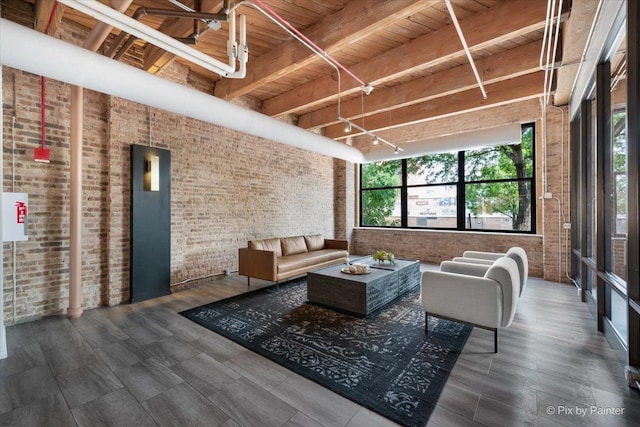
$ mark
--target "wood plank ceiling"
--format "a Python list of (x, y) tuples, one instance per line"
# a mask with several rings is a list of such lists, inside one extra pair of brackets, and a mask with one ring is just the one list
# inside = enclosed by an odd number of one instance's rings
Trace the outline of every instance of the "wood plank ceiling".
[[(214, 95), (230, 101), (246, 95), (258, 101), (263, 113), (275, 117), (291, 115), (298, 126), (319, 132), (338, 140), (358, 135), (357, 131), (345, 135), (344, 125), (337, 120), (338, 113), (361, 124), (373, 132), (410, 125), (456, 113), (540, 97), (543, 93), (544, 72), (538, 68), (547, 8), (547, 0), (452, 0), (453, 7), (488, 94), (484, 100), (443, 0), (262, 0), (315, 43), (328, 52), (359, 78), (376, 87), (370, 95), (364, 95), (357, 81), (342, 71), (339, 88), (337, 71), (257, 10), (244, 3), (237, 8), (238, 13), (246, 15), (249, 56), (246, 79), (227, 79), (174, 56), (139, 39), (122, 59), (155, 74), (173, 59), (187, 64), (192, 71), (212, 81)], [(196, 49), (227, 63), (227, 22), (217, 31), (209, 29), (202, 23)], [(141, 22), (174, 37), (187, 37), (193, 33), (193, 20), (147, 16), (140, 18)], [(56, 19), (67, 19), (90, 28), (96, 25), (95, 20), (68, 7), (60, 7)], [(180, 10), (168, 0), (134, 0), (126, 12), (131, 17), (140, 7)], [(54, 0), (27, 0), (35, 3), (38, 29), (44, 31)], [(215, 13), (223, 8), (222, 0), (200, 0), (200, 11)], [(120, 30), (115, 29), (101, 51), (105, 52)], [(565, 0), (565, 21), (573, 2)], [(184, 5), (194, 8), (194, 0), (181, 0)]]

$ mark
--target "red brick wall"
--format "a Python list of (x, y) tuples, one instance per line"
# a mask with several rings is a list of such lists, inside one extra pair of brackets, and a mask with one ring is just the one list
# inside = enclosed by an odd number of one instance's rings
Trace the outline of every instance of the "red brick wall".
[[(316, 233), (334, 237), (334, 170), (331, 158), (162, 111), (124, 100), (84, 90), (83, 208), (82, 283), (84, 309), (128, 301), (130, 179), (129, 144), (148, 144), (172, 150), (172, 235), (171, 284), (205, 276), (221, 275), (225, 269), (237, 270), (237, 251), (248, 239)], [(47, 140), (52, 159), (50, 165), (33, 162), (33, 150), (40, 142), (40, 77), (5, 67), (3, 71), (4, 181), (4, 190), (11, 191), (11, 164), (15, 161), (15, 191), (29, 193), (29, 241), (16, 244), (16, 316), (14, 320), (12, 243), (3, 245), (5, 315), (8, 324), (65, 312), (68, 305), (70, 86), (48, 79), (46, 108)], [(189, 74), (187, 68), (176, 62), (163, 71), (163, 77), (210, 92), (213, 83)], [(64, 22), (59, 37), (79, 43), (86, 35), (84, 29), (70, 26)], [(12, 150), (11, 134), (14, 88), (16, 101), (16, 151)], [(241, 100), (242, 105), (255, 105), (253, 100)]]
[[(85, 119), (83, 178), (83, 308), (123, 303), (129, 299), (129, 232), (130, 186), (129, 144), (148, 144), (172, 150), (172, 237), (171, 282), (175, 284), (199, 277), (222, 274), (224, 269), (237, 269), (237, 251), (248, 239), (316, 233), (339, 237), (351, 236), (357, 212), (356, 174), (351, 164), (198, 121), (90, 91), (84, 91)], [(11, 191), (14, 174), (12, 166), (15, 161), (15, 191), (30, 193), (29, 241), (16, 244), (16, 298), (13, 302), (13, 244), (3, 244), (5, 318), (8, 324), (53, 314), (64, 313), (68, 304), (70, 86), (47, 79), (47, 143), (53, 159), (49, 165), (33, 163), (33, 150), (40, 142), (40, 115), (39, 76), (3, 67), (4, 191)], [(363, 254), (380, 247), (394, 251), (399, 256), (435, 262), (460, 254), (462, 249), (504, 249), (517, 243), (529, 251), (533, 274), (557, 280), (560, 264), (552, 260), (557, 251), (557, 216), (552, 203), (538, 204), (538, 230), (544, 237), (463, 233), (361, 230), (353, 231), (352, 250)], [(405, 136), (442, 134), (511, 122), (535, 120), (540, 131), (540, 102), (533, 100), (506, 107), (501, 107), (432, 122), (410, 129)], [(549, 119), (548, 166), (549, 191), (559, 195), (559, 118), (558, 114)], [(185, 66), (175, 63), (164, 70), (164, 77), (212, 93), (212, 83), (188, 72)], [(63, 23), (59, 37), (77, 44), (86, 38), (86, 30)], [(28, 12), (6, 7), (10, 0), (3, 0), (3, 16), (29, 24)], [(252, 99), (241, 99), (236, 102), (256, 110), (261, 106)], [(12, 145), (12, 119), (15, 114), (15, 150)], [(537, 166), (542, 165), (540, 149), (537, 154)]]

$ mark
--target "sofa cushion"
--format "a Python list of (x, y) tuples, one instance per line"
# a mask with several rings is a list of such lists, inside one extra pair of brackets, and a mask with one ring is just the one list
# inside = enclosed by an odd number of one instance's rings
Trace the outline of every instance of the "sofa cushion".
[(297, 236), (293, 237), (281, 238), (282, 256), (294, 255), (307, 252), (307, 247), (303, 236)]
[(316, 251), (284, 256), (278, 259), (278, 272), (279, 274), (306, 267), (333, 260), (346, 259), (348, 256), (348, 252), (343, 250), (326, 249)]
[(313, 251), (317, 250), (324, 249), (325, 242), (323, 236), (320, 234), (317, 234), (313, 235), (308, 235), (304, 236), (304, 238), (307, 248), (308, 251)]
[(250, 249), (271, 251), (276, 252), (276, 256), (278, 257), (282, 256), (282, 252), (281, 243), (279, 238), (272, 238), (270, 239), (254, 240), (249, 242), (249, 247)]

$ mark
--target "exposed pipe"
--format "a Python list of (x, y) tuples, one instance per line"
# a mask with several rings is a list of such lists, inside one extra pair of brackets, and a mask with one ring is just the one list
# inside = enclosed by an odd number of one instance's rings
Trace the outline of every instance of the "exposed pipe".
[(69, 306), (67, 310), (67, 316), (71, 318), (81, 317), (83, 311), (82, 304), (82, 200), (82, 164), (83, 134), (83, 88), (79, 86), (72, 86), (70, 106), (71, 112), (71, 133), (70, 158), (70, 262)]
[[(551, 90), (553, 86), (553, 78), (554, 74), (560, 28), (563, 4), (563, 0), (559, 0), (556, 17), (556, 0), (548, 0), (546, 20), (545, 21), (545, 28), (541, 50), (540, 63), (544, 55), (546, 45), (546, 63), (544, 67), (540, 64), (540, 68), (545, 71), (544, 88), (544, 105), (546, 106), (549, 102)], [(555, 27), (555, 35), (554, 32), (554, 19), (557, 20)], [(553, 38), (553, 47), (550, 39)]]
[[(82, 304), (82, 172), (83, 130), (83, 86), (76, 85), (71, 87), (71, 99), (70, 103), (71, 115), (70, 175), (70, 272), (69, 295), (69, 306), (67, 310), (67, 316), (73, 318), (80, 317), (83, 311)], [(111, 32), (112, 26), (99, 22), (92, 30), (83, 44), (84, 48), (94, 53)], [(112, 0), (110, 5), (119, 11), (125, 11), (133, 0)]]
[(445, 0), (445, 2), (460, 40), (462, 44), (464, 50), (467, 56), (477, 81), (480, 89), (484, 98), (487, 99), (487, 94), (484, 87), (469, 48), (452, 6), (449, 0)]
[(327, 52), (318, 46), (301, 32), (294, 27), (287, 21), (260, 0), (254, 0), (257, 5), (249, 1), (243, 1), (233, 7), (236, 8), (243, 4), (248, 4), (259, 10), (266, 15), (273, 18), (278, 21), (287, 32), (293, 35), (299, 40), (304, 40), (304, 44), (322, 58), (326, 58), (338, 67), (342, 69), (362, 85), (362, 89), (367, 95), (370, 94), (373, 89), (372, 85), (366, 83), (355, 75)]
[(62, 3), (107, 24), (111, 25), (148, 42), (204, 68), (226, 77), (226, 76), (235, 72), (235, 63), (233, 67), (207, 55), (178, 41), (173, 38), (135, 20), (122, 13), (115, 10), (95, 0), (58, 0)]
[[(3, 65), (46, 76), (54, 79), (178, 114), (310, 151), (356, 163), (366, 162), (364, 156), (358, 149), (297, 127), (193, 89), (148, 73), (54, 38), (47, 36), (4, 19), (0, 19), (0, 48), (2, 52), (1, 60)], [(67, 65), (73, 63), (73, 69)]]

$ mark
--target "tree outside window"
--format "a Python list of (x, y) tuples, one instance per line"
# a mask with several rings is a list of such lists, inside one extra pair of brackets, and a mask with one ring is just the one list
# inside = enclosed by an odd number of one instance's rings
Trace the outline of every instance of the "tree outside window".
[[(464, 223), (463, 229), (476, 229), (533, 232), (533, 222), (534, 164), (533, 160), (534, 140), (534, 124), (523, 125), (521, 142), (517, 144), (494, 146), (457, 153), (440, 153), (411, 158), (400, 161), (382, 162), (371, 165), (362, 165), (362, 226), (400, 226), (403, 220), (407, 227), (432, 228), (457, 228), (459, 223)], [(465, 218), (460, 222), (456, 217), (461, 214), (457, 203), (463, 203)], [(407, 206), (400, 203), (404, 192)], [(459, 194), (464, 194), (464, 201), (456, 200)], [(458, 171), (461, 156), (462, 158), (462, 172)], [(406, 172), (402, 176), (403, 164)]]

